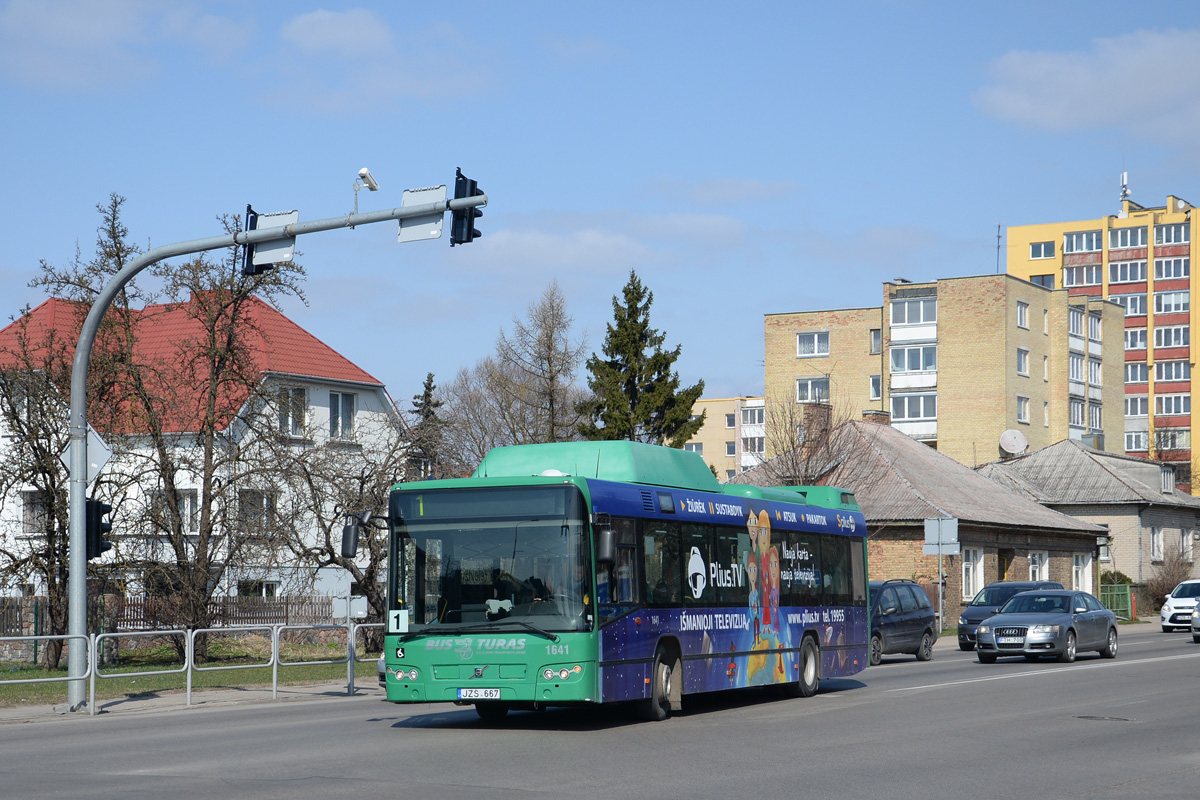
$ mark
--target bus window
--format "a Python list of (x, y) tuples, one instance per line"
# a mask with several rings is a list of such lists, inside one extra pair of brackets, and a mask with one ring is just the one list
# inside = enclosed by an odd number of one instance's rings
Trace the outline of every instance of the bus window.
[(647, 521), (644, 526), (643, 545), (645, 572), (645, 591), (647, 602), (653, 605), (678, 605), (682, 596), (682, 564), (680, 556), (680, 536), (678, 524)]
[(597, 601), (602, 622), (612, 619), (628, 611), (630, 606), (641, 603), (642, 579), (638, 570), (636, 529), (637, 521), (632, 519), (614, 518), (612, 524), (616, 539), (616, 559), (611, 568), (601, 568), (597, 575)]
[(784, 550), (783, 569), (790, 580), (784, 582), (787, 593), (781, 591), (786, 599), (781, 601), (788, 605), (803, 606), (816, 606), (821, 604), (820, 565), (820, 538), (816, 534), (789, 532)]
[(851, 540), (846, 537), (833, 535), (822, 535), (821, 540), (821, 563), (823, 568), (822, 583), (822, 601), (824, 605), (851, 605)]
[(850, 540), (851, 550), (853, 605), (865, 607), (867, 603), (867, 580), (864, 556), (864, 539), (855, 538)]
[[(748, 584), (745, 563), (748, 552), (748, 536), (737, 529), (717, 529), (713, 555), (715, 560), (717, 580), (717, 598), (720, 605), (745, 608), (749, 603), (750, 588)], [(714, 574), (710, 568), (710, 577)]]
[(684, 561), (684, 600), (686, 605), (701, 606), (714, 606), (718, 594), (709, 574), (709, 568), (714, 556), (712, 549), (713, 541), (711, 526), (686, 523), (682, 525), (682, 550)]

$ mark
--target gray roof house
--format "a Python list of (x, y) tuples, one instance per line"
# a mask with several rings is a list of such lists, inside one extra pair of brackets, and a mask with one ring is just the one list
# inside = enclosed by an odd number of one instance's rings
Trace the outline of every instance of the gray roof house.
[[(942, 557), (945, 580), (944, 620), (951, 623), (982, 586), (999, 579), (1059, 580), (1066, 587), (1093, 591), (1099, 580), (1094, 560), (1098, 537), (1107, 534), (1102, 527), (1042, 506), (1027, 492), (1018, 492), (991, 480), (888, 425), (856, 420), (839, 427), (829, 452), (837, 454), (818, 482), (851, 489), (867, 518), (869, 569), (870, 579), (911, 578), (926, 584), (935, 599), (938, 557), (924, 554), (924, 521), (929, 518), (957, 518), (960, 554)], [(735, 478), (732, 482), (778, 484), (778, 476), (769, 461)]]
[(1100, 550), (1101, 569), (1121, 571), (1139, 585), (1151, 581), (1167, 562), (1182, 560), (1191, 564), (1191, 577), (1196, 577), (1193, 552), (1200, 527), (1200, 499), (1177, 489), (1174, 468), (1168, 463), (1095, 450), (1076, 440), (1064, 440), (1046, 448), (976, 468), (979, 474), (1015, 492), (1073, 517), (1107, 527), (1111, 545)]

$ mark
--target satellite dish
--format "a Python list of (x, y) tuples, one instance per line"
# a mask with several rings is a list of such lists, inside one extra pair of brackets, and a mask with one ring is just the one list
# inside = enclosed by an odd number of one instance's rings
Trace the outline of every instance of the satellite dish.
[(1002, 433), (999, 440), (999, 445), (1002, 451), (1011, 455), (1018, 455), (1024, 452), (1028, 447), (1028, 442), (1025, 436), (1021, 431), (1014, 429), (1009, 429)]

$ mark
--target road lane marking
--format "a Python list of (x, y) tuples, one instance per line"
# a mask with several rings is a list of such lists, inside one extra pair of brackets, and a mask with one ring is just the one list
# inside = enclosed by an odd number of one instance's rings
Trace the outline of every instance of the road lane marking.
[[(1200, 653), (1167, 656), (1120, 661), (1106, 660), (1100, 663), (1077, 663), (1061, 667), (1013, 673), (939, 683), (885, 690), (885, 693), (902, 692), (946, 687), (992, 681), (1044, 675), (1061, 675), (1087, 669), (1106, 668), (1181, 659), (1200, 658)], [(1072, 665), (1077, 669), (1069, 669)], [(989, 664), (989, 669), (995, 666)]]

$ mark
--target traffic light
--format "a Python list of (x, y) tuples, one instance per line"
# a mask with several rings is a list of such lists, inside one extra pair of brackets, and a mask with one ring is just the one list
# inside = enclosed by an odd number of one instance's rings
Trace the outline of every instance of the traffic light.
[(112, 544), (103, 538), (104, 534), (109, 533), (112, 528), (111, 523), (103, 519), (112, 512), (112, 506), (97, 500), (88, 499), (86, 503), (85, 517), (86, 525), (86, 559), (90, 560), (99, 557), (105, 552), (112, 548)]
[[(484, 214), (478, 207), (452, 210), (451, 245), (467, 243), (480, 236), (481, 232), (475, 228), (475, 221)], [(469, 198), (485, 194), (477, 186), (477, 182), (463, 175), (459, 167), (456, 172), (454, 199)]]

